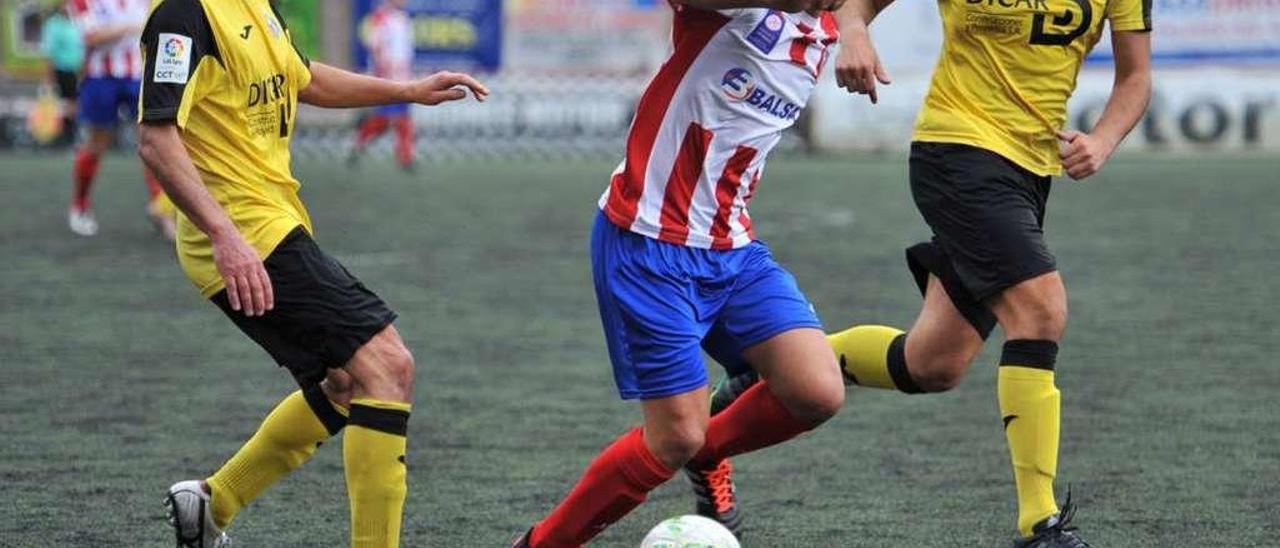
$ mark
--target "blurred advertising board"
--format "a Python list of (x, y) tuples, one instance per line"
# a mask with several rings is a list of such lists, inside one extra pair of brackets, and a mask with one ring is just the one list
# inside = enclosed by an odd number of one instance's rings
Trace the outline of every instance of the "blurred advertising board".
[[(1280, 0), (1153, 0), (1153, 61), (1156, 66), (1182, 66), (1196, 64), (1247, 66), (1265, 65), (1280, 66)], [(1089, 60), (1097, 62), (1108, 62), (1112, 59), (1109, 44), (1105, 37)]]
[(524, 74), (549, 74), (623, 76), (651, 75), (669, 53), (671, 9), (665, 0), (508, 0), (508, 30), (505, 47), (508, 69)]
[[(1232, 68), (1201, 67), (1194, 69), (1160, 69), (1155, 72), (1152, 102), (1147, 114), (1126, 140), (1123, 149), (1179, 152), (1280, 151), (1280, 73)], [(829, 77), (816, 90), (808, 112), (811, 143), (818, 149), (830, 151), (903, 151), (907, 149), (918, 110), (928, 89), (929, 74), (915, 73), (895, 78), (893, 84), (879, 90), (879, 104), (871, 105), (865, 96), (855, 96), (835, 87), (834, 79)], [(1087, 130), (1101, 113), (1111, 91), (1112, 75), (1110, 70), (1088, 70), (1080, 75), (1077, 89), (1069, 104), (1068, 127)]]
[(4, 71), (13, 74), (35, 74), (42, 69), (43, 63), (39, 47), (42, 22), (42, 13), (50, 3), (33, 0), (18, 0), (0, 3), (0, 48), (3, 52)]
[[(412, 20), (415, 48), (415, 66), (422, 70), (454, 69), (472, 71), (496, 71), (502, 66), (503, 22), (503, 0), (406, 0), (405, 9)], [(352, 5), (352, 21), (355, 26), (353, 34), (353, 60), (356, 67), (368, 67), (369, 53), (360, 37), (366, 31), (367, 18), (383, 0), (353, 0)]]

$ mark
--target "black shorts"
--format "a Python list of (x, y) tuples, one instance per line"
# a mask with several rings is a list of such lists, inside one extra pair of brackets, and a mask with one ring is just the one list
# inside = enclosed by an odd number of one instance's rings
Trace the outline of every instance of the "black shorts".
[(919, 210), (934, 234), (932, 241), (907, 249), (908, 263), (923, 293), (930, 273), (938, 277), (957, 308), (985, 338), (996, 325), (996, 319), (984, 303), (1004, 290), (1026, 280), (1056, 270), (1056, 261), (1045, 243), (1043, 225), (1051, 183), (1050, 177), (1032, 173), (996, 153), (967, 145), (921, 142), (914, 142), (910, 154), (910, 180), (913, 197)]
[(250, 317), (241, 312), (232, 310), (225, 289), (210, 298), (242, 331), (266, 350), (280, 366), (287, 368), (303, 388), (313, 386), (325, 378), (329, 368), (344, 367), (357, 350), (394, 321), (397, 315), (375, 294), (369, 290), (337, 261), (322, 251), (306, 231), (299, 227), (290, 233), (263, 262), (274, 290), (275, 307), (262, 316)]
[(73, 71), (56, 70), (54, 73), (54, 83), (59, 97), (64, 100), (70, 101), (74, 101), (78, 99), (78, 75)]

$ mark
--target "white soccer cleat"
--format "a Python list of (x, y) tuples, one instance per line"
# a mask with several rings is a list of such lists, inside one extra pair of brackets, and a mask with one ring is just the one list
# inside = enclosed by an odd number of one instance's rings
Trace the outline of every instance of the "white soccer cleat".
[(69, 212), (68, 219), (69, 228), (76, 234), (87, 237), (95, 235), (98, 231), (98, 225), (92, 210), (86, 209), (79, 209), (72, 207)]
[(177, 548), (225, 548), (231, 545), (230, 538), (215, 525), (211, 511), (210, 497), (204, 490), (199, 480), (188, 480), (176, 483), (169, 488), (165, 501), (168, 512), (169, 523), (174, 527)]

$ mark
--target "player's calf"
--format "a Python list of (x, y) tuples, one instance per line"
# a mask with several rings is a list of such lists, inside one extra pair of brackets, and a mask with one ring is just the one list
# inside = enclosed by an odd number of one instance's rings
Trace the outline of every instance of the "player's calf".
[(407, 492), (406, 452), (415, 362), (394, 327), (389, 325), (360, 348), (344, 368), (353, 382), (349, 421), (343, 444), (344, 466), (351, 509), (351, 545), (355, 548), (391, 548), (398, 546), (404, 502)]

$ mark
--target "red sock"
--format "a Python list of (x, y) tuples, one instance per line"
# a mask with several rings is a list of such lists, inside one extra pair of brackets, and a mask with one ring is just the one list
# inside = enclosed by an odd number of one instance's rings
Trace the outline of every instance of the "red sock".
[(81, 149), (76, 155), (73, 166), (73, 174), (74, 190), (72, 206), (77, 209), (82, 210), (89, 208), (89, 192), (98, 171), (100, 160), (100, 155)]
[(147, 186), (148, 198), (149, 201), (153, 200), (158, 196), (164, 192), (158, 181), (154, 173), (148, 168), (144, 166), (143, 170), (144, 178)]
[(765, 382), (759, 382), (745, 392), (727, 408), (710, 419), (703, 449), (690, 461), (692, 466), (730, 457), (782, 443), (814, 428), (815, 424), (795, 418), (772, 393)]
[(624, 435), (600, 453), (571, 492), (549, 516), (535, 526), (529, 545), (534, 548), (575, 548), (581, 546), (643, 502), (650, 491), (670, 479), (674, 474), (651, 453), (645, 444), (641, 429), (637, 428)]
[(365, 119), (358, 129), (355, 147), (362, 150), (372, 140), (383, 133), (388, 127), (389, 121), (386, 116), (376, 115), (371, 115)]
[(414, 128), (410, 115), (396, 117), (395, 126), (398, 141), (397, 144), (397, 156), (401, 166), (407, 166), (411, 164), (413, 160), (414, 144)]

